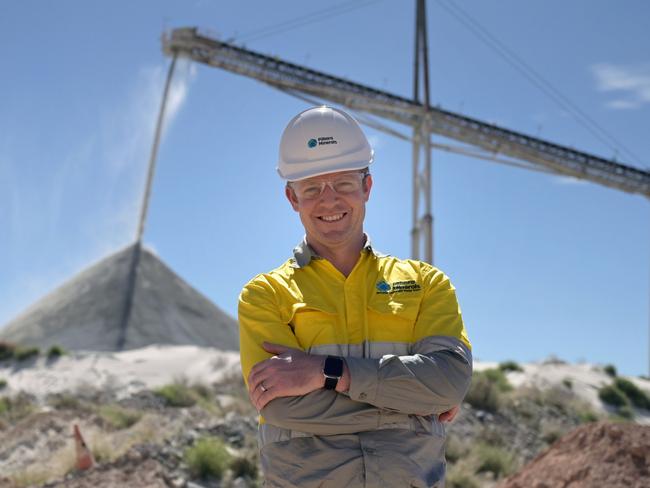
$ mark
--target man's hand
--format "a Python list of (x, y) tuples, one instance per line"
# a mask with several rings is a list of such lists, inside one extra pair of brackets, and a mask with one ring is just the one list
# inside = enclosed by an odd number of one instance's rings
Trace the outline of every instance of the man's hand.
[(460, 405), (456, 405), (449, 410), (440, 414), (438, 418), (440, 422), (450, 422), (454, 420), (460, 409)]
[(263, 347), (266, 351), (277, 355), (255, 365), (248, 376), (249, 395), (252, 403), (259, 412), (267, 403), (276, 398), (281, 397), (304, 395), (318, 389), (322, 388), (324, 383), (323, 367), (326, 356), (310, 355), (300, 350), (272, 343), (264, 342)]

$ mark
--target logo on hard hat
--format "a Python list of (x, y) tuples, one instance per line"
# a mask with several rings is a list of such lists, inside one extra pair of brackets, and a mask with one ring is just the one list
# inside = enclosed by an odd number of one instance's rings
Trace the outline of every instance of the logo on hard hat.
[(311, 140), (310, 138), (307, 144), (309, 148), (314, 148), (318, 144), (317, 140), (312, 138)]

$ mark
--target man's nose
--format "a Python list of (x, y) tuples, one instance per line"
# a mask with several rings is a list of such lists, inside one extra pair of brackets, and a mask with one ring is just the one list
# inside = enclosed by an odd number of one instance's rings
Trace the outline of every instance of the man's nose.
[(338, 200), (339, 196), (334, 190), (332, 186), (331, 182), (326, 182), (325, 186), (320, 196), (320, 201), (326, 203), (330, 201), (334, 201)]

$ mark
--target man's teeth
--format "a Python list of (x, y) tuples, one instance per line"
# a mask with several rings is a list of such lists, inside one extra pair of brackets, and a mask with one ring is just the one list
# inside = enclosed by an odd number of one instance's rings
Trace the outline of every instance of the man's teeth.
[(326, 221), (328, 222), (332, 222), (337, 221), (343, 218), (345, 214), (343, 213), (338, 214), (329, 216), (322, 216), (321, 219)]

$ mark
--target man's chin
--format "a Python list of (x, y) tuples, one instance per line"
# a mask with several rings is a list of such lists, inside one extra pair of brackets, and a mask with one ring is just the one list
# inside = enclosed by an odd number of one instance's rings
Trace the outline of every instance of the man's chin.
[(345, 243), (349, 237), (350, 233), (350, 229), (328, 229), (326, 230), (320, 230), (317, 237), (319, 241), (323, 244), (327, 246), (339, 245)]

